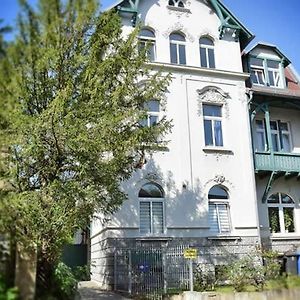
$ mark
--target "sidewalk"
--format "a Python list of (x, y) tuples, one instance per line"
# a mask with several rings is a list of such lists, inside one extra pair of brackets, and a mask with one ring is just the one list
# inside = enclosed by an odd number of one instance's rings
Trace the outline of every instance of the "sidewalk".
[(129, 300), (129, 299), (110, 291), (104, 291), (100, 289), (98, 283), (94, 281), (87, 281), (83, 282), (79, 282), (78, 285), (79, 299), (84, 300)]

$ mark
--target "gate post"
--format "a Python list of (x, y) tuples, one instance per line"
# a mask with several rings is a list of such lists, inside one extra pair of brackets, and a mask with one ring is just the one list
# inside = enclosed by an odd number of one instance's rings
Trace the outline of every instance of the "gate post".
[(118, 290), (117, 289), (117, 251), (115, 251), (114, 254), (114, 291)]
[(131, 250), (128, 250), (128, 291), (131, 296), (132, 293), (132, 263)]

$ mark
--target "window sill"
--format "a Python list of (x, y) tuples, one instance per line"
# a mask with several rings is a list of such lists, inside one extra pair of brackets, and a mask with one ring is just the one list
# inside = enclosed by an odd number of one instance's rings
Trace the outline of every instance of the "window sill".
[(215, 236), (211, 236), (207, 237), (207, 240), (241, 240), (241, 236), (237, 236), (223, 235), (219, 235)]
[(167, 8), (174, 11), (185, 13), (191, 13), (191, 10), (183, 7), (178, 7), (167, 5)]
[(138, 241), (168, 241), (173, 239), (171, 237), (155, 236), (146, 236), (144, 237), (139, 237), (135, 239)]
[(211, 153), (220, 153), (229, 154), (233, 154), (233, 151), (229, 149), (223, 148), (225, 147), (218, 147), (208, 146), (202, 149), (204, 152)]
[(287, 233), (285, 234), (281, 234), (275, 235), (277, 234), (273, 235), (271, 233), (270, 239), (273, 240), (293, 240), (300, 239), (299, 235), (298, 235), (294, 233)]

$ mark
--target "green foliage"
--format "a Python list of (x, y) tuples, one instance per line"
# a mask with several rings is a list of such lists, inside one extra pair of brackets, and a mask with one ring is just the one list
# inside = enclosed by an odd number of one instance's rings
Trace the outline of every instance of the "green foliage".
[(77, 285), (77, 280), (74, 275), (71, 268), (64, 264), (64, 263), (60, 262), (57, 266), (54, 272), (54, 282), (56, 283), (57, 289), (56, 293), (63, 299), (73, 299), (76, 291)]
[(1, 275), (0, 278), (0, 300), (14, 300), (19, 299), (18, 295), (18, 291), (17, 288), (8, 288), (6, 285), (4, 278)]
[(137, 51), (137, 37), (138, 28), (126, 37), (122, 35), (121, 22), (117, 14), (112, 11), (98, 14), (98, 0), (39, 0), (38, 10), (34, 10), (26, 0), (22, 0), (17, 38), (7, 50), (7, 56), (0, 61), (0, 223), (0, 232), (13, 232), (16, 240), (26, 251), (26, 247), (38, 248), (38, 253), (46, 260), (53, 263), (58, 260), (62, 246), (69, 241), (78, 228), (85, 228), (89, 223), (94, 212), (99, 210), (105, 217), (115, 211), (126, 198), (120, 189), (120, 184), (134, 172), (147, 147), (157, 147), (157, 139), (170, 130), (170, 122), (164, 119), (150, 128), (141, 127), (138, 122), (146, 116), (144, 104), (152, 98), (162, 102), (170, 78), (158, 73), (145, 64), (146, 53)]
[(88, 265), (84, 265), (86, 266), (79, 266), (77, 267), (72, 271), (77, 281), (89, 281), (90, 279), (90, 266)]
[(194, 273), (194, 290), (197, 291), (210, 291), (214, 290), (215, 286), (215, 278), (214, 273), (208, 270), (203, 270), (203, 265), (200, 264), (195, 268)]
[(262, 251), (262, 256), (264, 264), (264, 269), (266, 280), (272, 280), (276, 279), (280, 277), (281, 265), (281, 264), (278, 258), (278, 252), (274, 251)]

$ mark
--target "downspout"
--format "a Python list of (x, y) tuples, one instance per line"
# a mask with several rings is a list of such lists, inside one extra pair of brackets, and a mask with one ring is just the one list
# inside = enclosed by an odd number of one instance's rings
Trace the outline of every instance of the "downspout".
[(257, 228), (257, 232), (258, 244), (261, 248), (262, 246), (261, 233), (260, 227), (259, 212), (258, 200), (257, 195), (256, 185), (255, 170), (255, 157), (253, 137), (252, 117), (250, 111), (250, 106), (253, 99), (253, 91), (249, 89), (246, 93), (246, 95), (248, 99), (247, 103), (247, 107), (249, 114), (249, 118), (248, 129), (250, 134), (252, 147), (250, 147), (251, 154), (252, 158), (252, 178), (254, 193), (254, 197), (256, 202), (255, 208), (256, 206), (255, 213)]

